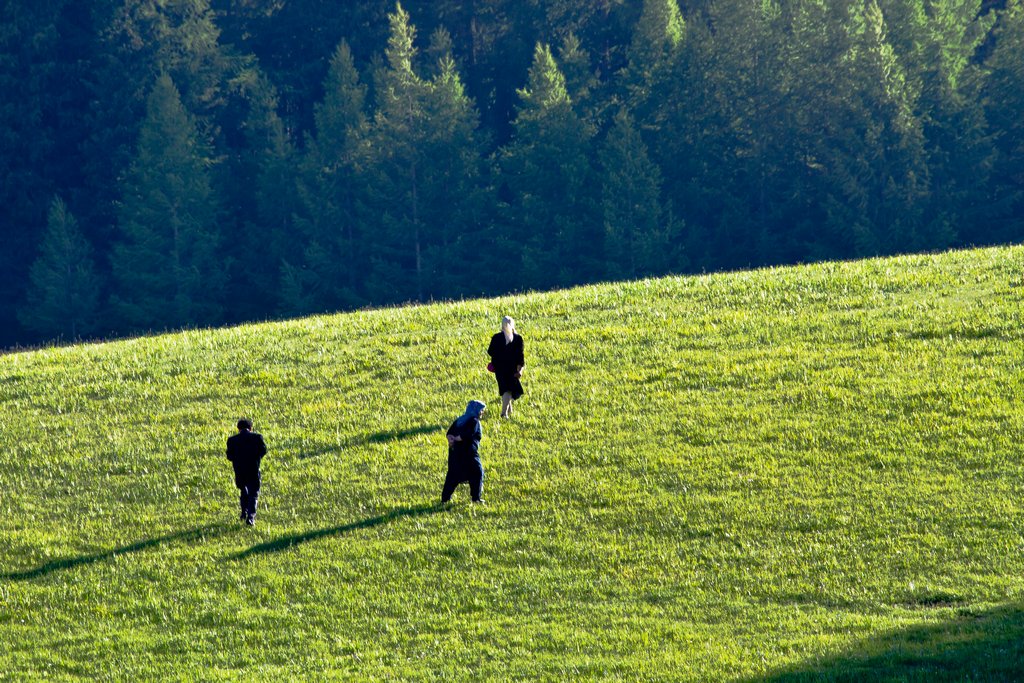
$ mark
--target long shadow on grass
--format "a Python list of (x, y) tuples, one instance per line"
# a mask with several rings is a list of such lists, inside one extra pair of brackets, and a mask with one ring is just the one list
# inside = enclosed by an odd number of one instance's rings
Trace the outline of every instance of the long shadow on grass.
[(811, 660), (764, 677), (747, 679), (747, 683), (792, 683), (808, 681), (824, 682), (903, 681), (937, 682), (970, 681), (1024, 681), (1024, 605), (1018, 603), (978, 612), (961, 610), (956, 617), (937, 625), (921, 626), (892, 632), (864, 640), (848, 650), (831, 656)]
[(297, 545), (322, 538), (342, 535), (356, 530), (370, 528), (388, 523), (404, 517), (422, 516), (439, 512), (445, 509), (445, 506), (439, 503), (430, 504), (394, 510), (385, 514), (338, 526), (319, 529), (303, 533), (284, 536), (251, 547), (227, 558), (229, 560), (238, 560), (253, 556), (283, 551)]
[(17, 581), (34, 579), (59, 571), (66, 570), (107, 560), (119, 555), (134, 553), (166, 544), (176, 542), (201, 540), (207, 537), (221, 535), (230, 528), (225, 524), (212, 524), (145, 540), (128, 545), (96, 553), (54, 560), (34, 568), (0, 574), (0, 579)]
[(287, 451), (295, 451), (299, 459), (309, 459), (336, 452), (348, 447), (355, 447), (370, 444), (388, 443), (424, 434), (435, 433), (441, 431), (443, 427), (436, 425), (423, 425), (399, 430), (381, 431), (366, 435), (354, 437), (339, 445), (325, 445), (311, 449), (305, 448), (302, 443), (285, 444), (283, 448)]
[(374, 433), (366, 436), (361, 439), (357, 439), (353, 440), (352, 445), (366, 444), (371, 443), (384, 443), (403, 439), (415, 436), (441, 431), (442, 427), (438, 425), (422, 425), (420, 426), (398, 430), (383, 431)]

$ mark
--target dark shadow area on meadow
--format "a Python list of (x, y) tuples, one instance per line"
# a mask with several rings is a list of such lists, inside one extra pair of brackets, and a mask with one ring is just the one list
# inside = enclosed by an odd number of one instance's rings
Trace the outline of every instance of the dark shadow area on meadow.
[(361, 439), (354, 439), (351, 445), (359, 445), (375, 443), (385, 443), (404, 439), (425, 434), (439, 432), (443, 430), (442, 426), (435, 425), (423, 425), (415, 427), (403, 429), (377, 432), (366, 436)]
[(372, 517), (342, 525), (314, 530), (307, 532), (279, 537), (273, 540), (258, 544), (225, 559), (232, 560), (238, 560), (257, 555), (274, 553), (286, 550), (300, 544), (324, 538), (343, 535), (352, 531), (380, 526), (404, 517), (411, 517), (432, 514), (445, 510), (446, 506), (440, 503), (433, 503), (413, 507), (397, 509), (379, 516)]
[(395, 430), (382, 431), (350, 438), (341, 444), (321, 445), (310, 449), (303, 443), (287, 443), (282, 446), (282, 450), (294, 452), (299, 459), (309, 459), (332, 453), (339, 452), (345, 448), (356, 447), (369, 444), (378, 444), (391, 442), (426, 434), (441, 432), (444, 427), (437, 425), (423, 425), (415, 427)]
[(984, 611), (960, 610), (954, 618), (939, 624), (915, 627), (890, 632), (864, 640), (844, 652), (811, 660), (762, 677), (744, 679), (744, 683), (768, 683), (889, 681), (941, 682), (966, 681), (1024, 681), (1024, 604), (1014, 603)]
[(134, 553), (170, 543), (198, 541), (208, 537), (221, 535), (229, 530), (230, 526), (222, 524), (212, 524), (141, 541), (109, 550), (75, 557), (56, 559), (34, 568), (0, 574), (0, 579), (17, 581), (34, 579), (59, 571), (66, 570), (107, 560), (119, 555)]

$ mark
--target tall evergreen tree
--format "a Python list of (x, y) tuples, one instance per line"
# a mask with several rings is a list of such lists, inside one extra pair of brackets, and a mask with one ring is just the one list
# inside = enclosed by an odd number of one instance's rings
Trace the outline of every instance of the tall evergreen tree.
[(39, 256), (32, 265), (29, 279), (30, 285), (26, 302), (19, 312), (19, 318), (25, 327), (48, 338), (63, 337), (74, 340), (97, 329), (97, 315), (99, 307), (100, 282), (95, 270), (91, 247), (81, 233), (74, 218), (60, 198), (55, 197), (50, 205), (46, 232), (43, 238)]
[(222, 296), (227, 258), (219, 253), (218, 204), (211, 183), (209, 171), (209, 149), (201, 140), (194, 121), (182, 105), (179, 93), (168, 74), (158, 76), (147, 102), (147, 114), (140, 132), (137, 154), (124, 183), (118, 226), (124, 240), (115, 246), (112, 265), (117, 287), (112, 303), (128, 326), (137, 329), (153, 329), (219, 322), (222, 311)]
[(490, 202), (484, 184), (482, 153), (482, 141), (478, 132), (478, 115), (473, 103), (466, 94), (453, 57), (449, 54), (441, 54), (436, 68), (437, 74), (431, 82), (426, 102), (427, 119), (430, 123), (423, 145), (429, 164), (423, 179), (424, 221), (430, 228), (431, 238), (424, 251), (424, 269), (428, 281), (427, 294), (432, 297), (453, 297), (463, 293), (474, 293), (488, 289), (487, 283), (480, 282), (480, 267), (486, 265), (481, 255), (491, 234), (488, 228), (487, 213)]
[(602, 177), (602, 203), (605, 234), (604, 238), (606, 273), (613, 279), (633, 278), (647, 274), (661, 273), (670, 268), (681, 269), (681, 245), (665, 224), (661, 203), (661, 177), (659, 169), (650, 159), (645, 145), (627, 112), (623, 110), (618, 113), (604, 143), (600, 156)]
[(277, 112), (278, 100), (275, 88), (258, 72), (253, 72), (251, 81), (244, 85), (244, 97), (250, 104), (242, 129), (245, 141), (238, 153), (239, 158), (232, 179), (240, 207), (236, 211), (242, 215), (226, 225), (222, 235), (224, 242), (236, 244), (246, 252), (245, 259), (234, 260), (227, 290), (227, 299), (233, 302), (231, 311), (234, 319), (264, 318), (278, 309), (281, 301), (278, 278), (282, 259), (298, 262), (294, 255), (301, 253), (294, 223), (298, 212), (297, 179), (298, 155)]
[(592, 126), (599, 127), (602, 110), (608, 106), (606, 93), (601, 92), (602, 84), (591, 63), (591, 57), (575, 34), (569, 34), (562, 43), (559, 52), (559, 61), (566, 80), (567, 91), (578, 115)]
[[(226, 130), (237, 131), (242, 121), (232, 119), (232, 86), (247, 62), (220, 44), (220, 35), (209, 0), (98, 0), (85, 4), (92, 5), (93, 22), (100, 30), (98, 51), (93, 60), (89, 106), (82, 118), (88, 134), (82, 144), (86, 161), (87, 191), (91, 199), (87, 212), (77, 212), (87, 236), (97, 245), (116, 239), (117, 208), (122, 182), (132, 161), (151, 86), (161, 73), (168, 74), (179, 89), (185, 108), (192, 113), (200, 137), (214, 150), (210, 155), (217, 158), (231, 157)], [(213, 171), (215, 175), (230, 168), (221, 163)], [(231, 179), (219, 178), (222, 192)]]
[(993, 151), (978, 90), (983, 80), (974, 57), (991, 28), (995, 13), (985, 13), (981, 0), (886, 0), (881, 0), (880, 7), (886, 19), (890, 41), (908, 79), (919, 94), (915, 103), (915, 114), (921, 123), (931, 191), (922, 218), (920, 242), (936, 247), (950, 246), (960, 230), (969, 242), (975, 225), (986, 220), (987, 209), (979, 199), (983, 196), (991, 166)]
[(429, 162), (424, 157), (423, 141), (428, 123), (425, 107), (429, 84), (422, 79), (415, 69), (417, 50), (414, 44), (416, 31), (399, 3), (389, 18), (391, 31), (386, 52), (387, 63), (375, 88), (377, 114), (373, 127), (373, 183), (380, 222), (373, 241), (373, 271), (367, 283), (371, 296), (391, 301), (424, 300), (424, 279), (423, 259), (427, 227), (423, 220), (422, 177)]
[(592, 129), (583, 122), (573, 109), (564, 78), (548, 46), (538, 43), (526, 87), (519, 91), (521, 102), (514, 124), (515, 140), (504, 150), (501, 160), (502, 176), (510, 191), (509, 216), (513, 233), (518, 239), (523, 262), (521, 283), (525, 286), (546, 288), (599, 277), (603, 273), (600, 222), (595, 213), (598, 204), (591, 159)]
[(362, 220), (361, 205), (366, 202), (363, 181), (364, 146), (368, 129), (366, 110), (366, 87), (361, 82), (348, 44), (343, 40), (335, 50), (324, 86), (324, 100), (315, 107), (315, 135), (308, 137), (299, 182), (300, 205), (295, 226), (305, 248), (297, 252), (292, 248), (280, 253), (289, 264), (284, 272), (292, 283), (281, 291), (290, 294), (281, 301), (285, 311), (296, 312), (352, 307), (360, 302), (362, 284), (368, 273), (365, 242), (368, 235)]
[(37, 250), (39, 237), (46, 222), (46, 203), (54, 191), (50, 160), (54, 147), (54, 131), (47, 125), (46, 116), (54, 93), (49, 90), (55, 67), (58, 36), (56, 24), (61, 3), (4, 2), (0, 7), (0, 76), (0, 164), (0, 273), (0, 344), (17, 340), (17, 303), (23, 300), (33, 253)]
[(831, 220), (835, 226), (853, 226), (855, 254), (891, 253), (921, 248), (925, 242), (920, 232), (923, 204), (929, 190), (922, 125), (914, 110), (919, 92), (907, 78), (903, 66), (888, 40), (885, 19), (877, 3), (871, 0), (861, 12), (854, 13), (850, 24), (851, 48), (846, 57), (848, 98), (845, 103), (847, 119), (845, 129), (836, 131), (834, 140), (824, 139), (828, 143), (822, 152), (842, 192), (842, 210), (832, 211)]
[(789, 39), (785, 44), (785, 75), (791, 86), (787, 108), (786, 138), (791, 155), (787, 165), (789, 209), (782, 218), (790, 225), (782, 236), (784, 258), (792, 261), (850, 257), (855, 253), (853, 234), (849, 225), (828, 223), (828, 211), (842, 205), (826, 153), (841, 140), (847, 126), (853, 126), (847, 99), (852, 86), (844, 67), (852, 48), (850, 8), (823, 0), (804, 0), (791, 8)]
[(422, 299), (442, 293), (436, 287), (446, 287), (446, 277), (440, 275), (451, 255), (446, 253), (462, 231), (474, 224), (478, 192), (480, 146), (476, 134), (476, 113), (464, 92), (451, 55), (443, 56), (434, 81), (424, 80), (416, 70), (415, 30), (400, 4), (391, 18), (391, 33), (387, 53), (387, 63), (378, 92), (377, 112), (372, 131), (372, 145), (375, 155), (372, 163), (373, 187), (380, 225), (374, 245), (374, 271), (368, 283), (370, 294), (390, 300)]
[(686, 25), (676, 0), (644, 0), (641, 16), (634, 30), (628, 52), (628, 66), (624, 71), (627, 101), (643, 127), (660, 128), (669, 116), (672, 103), (671, 87), (672, 69), (677, 63), (684, 44)]
[(1011, 0), (999, 19), (994, 50), (986, 64), (989, 76), (983, 93), (987, 116), (995, 136), (997, 153), (992, 179), (991, 200), (994, 206), (991, 226), (983, 233), (985, 242), (1015, 242), (1024, 239), (1024, 113), (1024, 4), (1021, 0)]
[(784, 133), (789, 83), (782, 67), (783, 21), (777, 4), (744, 0), (740, 2), (711, 2), (705, 19), (687, 28), (687, 37), (665, 96), (653, 99), (653, 110), (640, 102), (638, 121), (659, 131), (650, 146), (663, 169), (671, 169), (667, 180), (677, 208), (686, 219), (691, 242), (687, 249), (695, 259), (694, 266), (740, 268), (772, 261), (779, 249), (778, 228), (787, 174), (782, 170), (791, 142)]
[(630, 68), (640, 75), (638, 80), (645, 80), (650, 74), (671, 61), (681, 48), (685, 35), (686, 25), (676, 0), (643, 0), (643, 9), (639, 20), (634, 30), (629, 51)]

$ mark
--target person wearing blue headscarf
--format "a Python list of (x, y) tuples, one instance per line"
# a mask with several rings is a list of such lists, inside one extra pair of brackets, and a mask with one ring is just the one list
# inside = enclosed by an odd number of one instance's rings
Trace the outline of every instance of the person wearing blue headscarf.
[(482, 402), (474, 400), (468, 403), (465, 413), (455, 420), (447, 431), (447, 438), (449, 446), (448, 459), (448, 469), (441, 495), (441, 503), (447, 503), (459, 484), (463, 482), (469, 482), (471, 498), (474, 503), (482, 503), (482, 488), (484, 472), (479, 452), (479, 447), (482, 436), (482, 428), (479, 420), (487, 406)]

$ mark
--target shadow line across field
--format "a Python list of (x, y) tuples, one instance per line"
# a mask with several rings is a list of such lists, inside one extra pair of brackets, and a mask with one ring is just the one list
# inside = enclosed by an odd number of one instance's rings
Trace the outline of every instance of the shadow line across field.
[(35, 579), (59, 571), (66, 570), (110, 559), (116, 556), (133, 553), (157, 547), (168, 543), (197, 541), (225, 533), (231, 527), (223, 524), (211, 524), (141, 541), (105, 551), (74, 557), (59, 558), (34, 568), (0, 574), (0, 579), (18, 581)]
[[(305, 460), (319, 457), (325, 455), (338, 453), (347, 448), (352, 448), (374, 444), (384, 444), (394, 442), (421, 435), (436, 433), (444, 431), (444, 427), (437, 425), (421, 425), (414, 427), (401, 429), (382, 431), (350, 438), (342, 443), (310, 446), (306, 441), (297, 441), (282, 445), (281, 450), (286, 453), (292, 452), (300, 459)], [(444, 441), (440, 440), (441, 447), (445, 446)]]
[(302, 533), (283, 536), (251, 547), (227, 558), (229, 560), (238, 560), (253, 556), (278, 552), (288, 549), (300, 544), (324, 538), (342, 535), (356, 530), (370, 528), (382, 525), (404, 517), (411, 517), (432, 514), (445, 510), (445, 506), (439, 503), (434, 503), (406, 508), (397, 509), (379, 516), (372, 517), (342, 525), (314, 530)]
[(889, 632), (859, 641), (845, 651), (815, 658), (761, 677), (742, 679), (741, 683), (853, 682), (910, 681), (949, 683), (964, 681), (1024, 681), (1024, 603), (1012, 603), (985, 610), (960, 609), (949, 620)]

